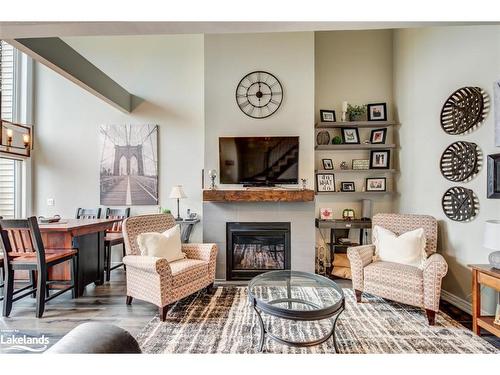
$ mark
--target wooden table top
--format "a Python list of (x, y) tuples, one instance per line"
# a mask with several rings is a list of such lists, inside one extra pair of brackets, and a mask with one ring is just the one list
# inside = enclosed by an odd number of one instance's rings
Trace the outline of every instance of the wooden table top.
[(62, 218), (60, 223), (53, 223), (43, 224), (39, 223), (39, 227), (41, 232), (66, 232), (74, 230), (83, 229), (87, 229), (107, 227), (111, 227), (113, 223), (123, 220), (121, 219), (66, 219)]
[(500, 278), (500, 269), (495, 268), (489, 264), (470, 264), (468, 265), (471, 269), (476, 270), (485, 273), (493, 277)]

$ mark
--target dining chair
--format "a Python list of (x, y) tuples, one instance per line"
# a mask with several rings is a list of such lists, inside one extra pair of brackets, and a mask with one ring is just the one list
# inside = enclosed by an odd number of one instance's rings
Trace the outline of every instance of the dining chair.
[(0, 301), (3, 301), (4, 297), (3, 294), (4, 284), (4, 280), (3, 261), (3, 255), (0, 254), (0, 291), (1, 289), (0, 296)]
[[(71, 289), (73, 298), (77, 298), (78, 252), (74, 249), (45, 249), (36, 217), (24, 219), (0, 220), (1, 249), (4, 255), (3, 265), (4, 273), (4, 298), (2, 315), (6, 318), (10, 315), (13, 303), (29, 295), (36, 295), (36, 317), (41, 318), (44, 312), (46, 303)], [(48, 269), (54, 266), (67, 261), (72, 262), (70, 281), (47, 281)], [(30, 281), (28, 285), (16, 290), (14, 288), (14, 273), (17, 270), (29, 271)], [(46, 295), (48, 289), (51, 284), (64, 285), (69, 286), (50, 295)]]
[(123, 220), (114, 223), (112, 228), (107, 231), (104, 238), (105, 258), (106, 281), (110, 281), (110, 271), (123, 266), (126, 271), (126, 266), (122, 262), (118, 264), (111, 267), (111, 250), (113, 246), (122, 244), (122, 257), (126, 256), (125, 246), (122, 231), (122, 221), (130, 216), (130, 207), (123, 209), (115, 209), (107, 208), (105, 217), (108, 219), (121, 219)]
[(75, 218), (78, 219), (99, 219), (101, 215), (101, 208), (94, 209), (86, 208), (78, 208), (76, 212)]

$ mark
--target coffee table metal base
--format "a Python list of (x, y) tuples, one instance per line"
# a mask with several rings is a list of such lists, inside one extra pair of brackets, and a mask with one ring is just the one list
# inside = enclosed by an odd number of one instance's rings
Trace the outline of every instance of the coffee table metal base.
[[(335, 353), (339, 353), (335, 335), (336, 324), (339, 316), (344, 311), (343, 307), (334, 314), (331, 330), (324, 336), (315, 340), (305, 341), (294, 341), (279, 337), (266, 330), (261, 314), (254, 300), (253, 307), (258, 317), (260, 328), (259, 352), (263, 351), (266, 334), (272, 339), (282, 344), (294, 347), (309, 347), (319, 345), (327, 341), (332, 337), (334, 345)], [(288, 303), (290, 304), (295, 303), (300, 303), (314, 307), (318, 307), (317, 305), (309, 301), (292, 298), (283, 298), (271, 302), (271, 304)], [(289, 320), (304, 321), (303, 319), (297, 318), (288, 318), (276, 317)], [(277, 317), (271, 313), (267, 312), (271, 315)]]

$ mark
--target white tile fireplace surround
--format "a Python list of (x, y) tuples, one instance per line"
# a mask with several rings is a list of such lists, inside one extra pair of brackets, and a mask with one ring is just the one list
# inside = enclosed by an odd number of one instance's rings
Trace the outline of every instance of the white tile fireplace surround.
[(222, 203), (204, 202), (203, 207), (203, 242), (214, 242), (220, 247), (217, 258), (216, 279), (221, 280), (226, 280), (226, 222), (291, 222), (291, 270), (314, 272), (315, 254), (315, 230), (314, 223), (315, 207), (314, 202), (226, 202)]

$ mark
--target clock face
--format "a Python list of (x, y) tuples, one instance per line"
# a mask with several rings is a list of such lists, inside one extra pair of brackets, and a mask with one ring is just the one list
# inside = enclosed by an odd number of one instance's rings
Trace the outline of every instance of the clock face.
[(283, 100), (283, 90), (280, 82), (275, 76), (267, 72), (261, 71), (255, 71), (246, 75), (239, 83), (236, 90), (236, 100), (239, 107), (245, 114), (253, 118), (264, 118), (268, 117), (278, 110)]

